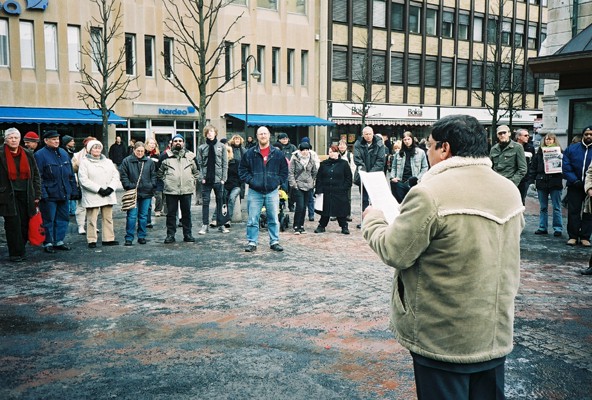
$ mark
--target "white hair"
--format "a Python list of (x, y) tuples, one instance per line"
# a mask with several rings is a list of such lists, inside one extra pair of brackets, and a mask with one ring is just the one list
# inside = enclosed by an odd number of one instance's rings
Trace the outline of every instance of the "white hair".
[(17, 128), (11, 127), (12, 128), (8, 128), (5, 132), (5, 138), (8, 138), (9, 136), (16, 135), (20, 138), (19, 139), (21, 138), (21, 134), (19, 130)]

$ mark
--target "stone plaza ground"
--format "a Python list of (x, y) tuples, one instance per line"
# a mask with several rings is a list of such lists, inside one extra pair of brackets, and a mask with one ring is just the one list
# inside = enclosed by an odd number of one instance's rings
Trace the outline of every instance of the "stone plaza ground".
[[(38, 248), (28, 248), (27, 263), (8, 263), (4, 238), (0, 237), (0, 399), (415, 399), (411, 355), (395, 341), (388, 327), (392, 270), (380, 262), (355, 228), (360, 216), (353, 217), (350, 236), (341, 235), (336, 222), (330, 222), (326, 234), (313, 234), (316, 223), (306, 222), (307, 235), (281, 234), (282, 254), (269, 250), (267, 232), (262, 229), (257, 253), (245, 253), (245, 223), (233, 224), (228, 235), (213, 230), (205, 236), (196, 235), (201, 223), (201, 207), (193, 206), (194, 243), (183, 243), (180, 230), (175, 244), (163, 245), (165, 219), (156, 217), (146, 245), (87, 248), (84, 236), (77, 235), (74, 221), (67, 239), (74, 250), (48, 255)], [(538, 219), (537, 199), (527, 198), (526, 228), (522, 236), (521, 284), (516, 307), (515, 349), (506, 363), (506, 394), (509, 399), (592, 399), (592, 277), (579, 275), (578, 271), (586, 266), (592, 249), (565, 246), (566, 237), (534, 236)], [(124, 217), (117, 207), (115, 222), (118, 239), (123, 243)]]

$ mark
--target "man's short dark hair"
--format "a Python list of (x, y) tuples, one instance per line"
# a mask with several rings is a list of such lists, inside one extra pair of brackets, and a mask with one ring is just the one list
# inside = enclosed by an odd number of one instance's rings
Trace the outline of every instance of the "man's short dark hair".
[[(470, 157), (477, 158), (484, 157), (488, 157), (487, 133), (483, 127), (476, 118), (466, 115), (451, 115), (442, 118), (433, 124), (431, 135), (434, 141), (438, 142), (446, 142), (450, 145), (450, 150), (453, 156)], [(440, 143), (436, 144), (440, 147)]]

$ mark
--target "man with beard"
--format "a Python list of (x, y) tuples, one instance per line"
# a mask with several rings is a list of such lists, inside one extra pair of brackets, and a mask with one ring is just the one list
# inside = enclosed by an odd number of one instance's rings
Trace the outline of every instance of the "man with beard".
[(592, 158), (592, 125), (583, 129), (582, 140), (569, 146), (563, 153), (562, 166), (563, 177), (567, 182), (567, 198), (568, 218), (567, 229), (569, 237), (567, 245), (574, 246), (579, 242), (586, 247), (591, 247), (590, 238), (592, 231), (592, 214), (582, 210), (586, 196), (584, 189), (584, 183), (586, 179), (586, 173), (591, 162)]
[(177, 212), (180, 206), (181, 214), (180, 222), (182, 226), (184, 239), (185, 242), (194, 242), (195, 240), (192, 234), (192, 226), (190, 209), (191, 207), (191, 198), (195, 187), (195, 183), (199, 176), (199, 172), (195, 160), (195, 154), (185, 149), (183, 136), (176, 134), (172, 140), (172, 147), (166, 150), (161, 158), (160, 166), (157, 173), (157, 178), (163, 182), (164, 186), (163, 192), (166, 198), (167, 212), (166, 222), (167, 230), (167, 235), (163, 243), (167, 244), (175, 242)]
[(288, 179), (288, 163), (283, 153), (278, 149), (270, 145), (270, 130), (266, 127), (260, 127), (257, 131), (258, 145), (249, 149), (241, 159), (239, 167), (239, 178), (249, 186), (247, 197), (248, 220), (247, 225), (247, 237), (248, 243), (245, 249), (246, 253), (256, 251), (258, 243), (260, 212), (265, 206), (267, 219), (271, 250), (280, 252), (284, 250), (279, 243), (279, 223), (278, 219), (279, 207), (279, 198), (278, 187)]
[(527, 165), (523, 147), (510, 139), (510, 128), (506, 125), (500, 125), (497, 130), (498, 143), (492, 147), (489, 155), (493, 165), (493, 170), (510, 180), (518, 187), (521, 181), (527, 173)]

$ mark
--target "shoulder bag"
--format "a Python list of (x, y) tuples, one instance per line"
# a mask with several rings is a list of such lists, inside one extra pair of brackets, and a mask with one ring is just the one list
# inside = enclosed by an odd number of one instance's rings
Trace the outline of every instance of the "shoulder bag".
[(127, 211), (137, 207), (137, 191), (141, 178), (145, 162), (143, 162), (141, 168), (138, 180), (135, 188), (125, 191), (122, 197), (122, 211)]

